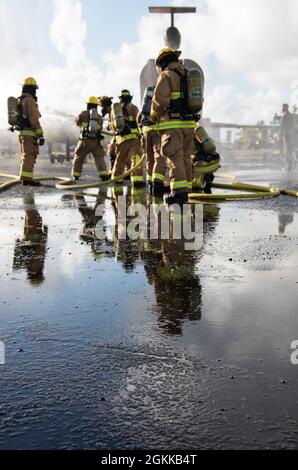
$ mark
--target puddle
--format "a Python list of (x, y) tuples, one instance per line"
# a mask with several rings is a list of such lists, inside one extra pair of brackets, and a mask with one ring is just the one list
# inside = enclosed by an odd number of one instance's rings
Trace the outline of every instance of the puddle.
[[(297, 448), (297, 370), (290, 362), (290, 343), (298, 337), (297, 303), (298, 297), (298, 216), (293, 206), (281, 206), (279, 210), (259, 210), (254, 203), (241, 207), (237, 204), (204, 205), (204, 228), (203, 247), (196, 251), (185, 251), (182, 240), (123, 240), (113, 236), (113, 225), (118, 216), (115, 192), (101, 192), (98, 200), (90, 195), (77, 195), (51, 192), (6, 199), (1, 212), (0, 238), (0, 336), (6, 347), (6, 366), (0, 366), (0, 448), (98, 448), (173, 447), (177, 448), (248, 447)], [(97, 239), (94, 232), (100, 218), (95, 213), (98, 202), (105, 205), (104, 227), (107, 235), (106, 241)], [(146, 205), (147, 196), (142, 190), (132, 197), (128, 190), (128, 197)]]

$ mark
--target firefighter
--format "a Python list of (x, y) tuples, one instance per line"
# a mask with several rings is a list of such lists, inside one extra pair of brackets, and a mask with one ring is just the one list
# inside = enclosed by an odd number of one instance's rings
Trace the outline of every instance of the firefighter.
[(111, 109), (113, 97), (109, 97), (104, 95), (105, 96), (102, 96), (98, 97), (98, 104), (101, 106), (102, 110), (102, 116), (104, 119), (107, 115), (109, 116)]
[(20, 177), (24, 185), (36, 186), (40, 186), (40, 182), (33, 181), (33, 172), (37, 157), (39, 153), (39, 146), (43, 146), (45, 142), (40, 122), (41, 115), (38, 108), (36, 92), (38, 88), (37, 82), (34, 78), (30, 77), (25, 79), (22, 90), (22, 94), (18, 99), (18, 105), (20, 117), (20, 127), (19, 138), (21, 162), (20, 171)]
[(294, 146), (293, 147), (294, 127), (294, 118), (293, 114), (289, 110), (289, 104), (283, 104), (282, 109), (282, 116), (280, 128), (280, 132), (279, 136), (282, 149), (283, 156), (286, 157), (288, 168), (290, 171), (292, 167), (293, 154)]
[[(103, 119), (107, 116), (108, 116), (108, 120), (107, 129), (109, 132), (111, 129), (110, 125), (109, 118), (111, 112), (113, 101), (113, 97), (109, 97), (109, 96), (104, 95), (98, 97), (98, 102), (102, 109), (102, 115)], [(110, 142), (107, 147), (107, 151), (110, 162), (111, 167), (110, 174), (111, 174), (113, 169), (114, 163), (116, 159), (115, 142), (115, 138), (113, 138)]]
[[(142, 148), (141, 150), (140, 136), (137, 123), (137, 118), (139, 111), (137, 107), (132, 102), (133, 95), (127, 90), (122, 90), (121, 95), (119, 97), (122, 107), (125, 120), (125, 126), (123, 130), (119, 131), (114, 127), (111, 121), (111, 127), (116, 133), (115, 145), (116, 149), (116, 159), (112, 173), (112, 180), (120, 176), (124, 173), (125, 167), (131, 159), (131, 164), (133, 168), (141, 160)], [(140, 187), (144, 186), (143, 168), (141, 166), (131, 174), (131, 182), (133, 186)], [(122, 181), (117, 180), (118, 184)]]
[(145, 154), (147, 163), (146, 165), (147, 181), (149, 193), (155, 197), (162, 196), (170, 189), (164, 186), (164, 182), (166, 177), (167, 164), (165, 158), (161, 156), (160, 148), (161, 144), (160, 136), (155, 125), (150, 122), (150, 113), (154, 88), (152, 87), (147, 87), (144, 96), (142, 109), (138, 117), (138, 123), (140, 131), (142, 134), (142, 143), (143, 151)]
[(165, 158), (161, 154), (161, 141), (159, 133), (152, 124), (143, 126), (143, 147), (146, 155), (147, 161), (146, 169), (147, 167), (147, 178), (150, 195), (151, 194), (155, 197), (159, 197), (164, 195), (165, 193), (170, 192), (170, 188), (164, 184), (166, 179), (167, 163)]
[[(166, 169), (167, 168), (165, 159), (160, 156), (160, 137), (158, 132), (154, 129), (154, 125), (147, 125), (143, 126), (143, 140), (143, 149), (146, 156), (147, 162), (146, 166), (147, 178), (149, 193), (156, 197), (161, 196), (165, 193), (165, 188), (164, 184)], [(162, 165), (159, 164), (159, 170), (154, 172), (155, 162), (159, 162), (161, 159), (164, 164)]]
[(166, 158), (169, 166), (171, 185), (171, 193), (165, 200), (168, 205), (177, 204), (182, 204), (188, 202), (188, 192), (192, 186), (192, 167), (191, 156), (193, 151), (194, 139), (193, 139), (195, 124), (194, 115), (188, 111), (186, 104), (186, 97), (184, 91), (186, 75), (186, 70), (179, 60), (181, 53), (170, 48), (164, 48), (160, 52), (156, 60), (156, 64), (161, 70), (154, 93), (152, 103), (150, 117), (151, 121), (157, 124), (160, 133), (161, 141), (161, 155)]
[(85, 158), (89, 153), (93, 154), (98, 174), (102, 181), (108, 180), (109, 178), (107, 167), (105, 160), (105, 153), (101, 143), (103, 139), (101, 132), (103, 123), (103, 119), (98, 113), (98, 100), (95, 96), (91, 96), (87, 101), (87, 109), (81, 112), (75, 119), (76, 125), (81, 128), (80, 139), (76, 148), (73, 162), (72, 175), (76, 181), (80, 179), (83, 167)]

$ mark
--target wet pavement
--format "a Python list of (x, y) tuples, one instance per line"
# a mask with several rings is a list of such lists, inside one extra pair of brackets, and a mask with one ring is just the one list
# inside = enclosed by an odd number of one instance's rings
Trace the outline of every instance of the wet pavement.
[[(285, 196), (272, 200), (204, 204), (204, 243), (201, 250), (185, 252), (179, 240), (150, 241), (138, 240), (122, 240), (112, 235), (112, 226), (117, 216), (117, 192), (101, 191), (98, 198), (57, 191), (50, 187), (34, 190), (16, 187), (0, 195), (1, 213), (0, 236), (0, 337), (6, 347), (6, 365), (0, 365), (0, 449), (149, 449), (298, 448), (298, 367), (290, 364), (291, 343), (298, 338), (297, 302), (298, 298), (298, 200)], [(285, 187), (298, 187), (298, 173), (287, 174), (276, 170), (242, 168), (236, 173), (241, 181)], [(107, 240), (94, 239), (94, 229), (99, 220), (94, 211), (99, 203), (105, 204), (105, 225)], [(147, 196), (142, 190), (133, 195), (128, 191), (128, 199), (146, 204)]]

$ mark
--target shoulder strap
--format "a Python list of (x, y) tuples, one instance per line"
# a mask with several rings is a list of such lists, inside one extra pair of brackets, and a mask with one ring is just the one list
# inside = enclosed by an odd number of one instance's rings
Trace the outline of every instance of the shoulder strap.
[(167, 69), (171, 71), (172, 71), (178, 75), (181, 79), (185, 77), (186, 77), (187, 73), (187, 72), (186, 68), (184, 72), (180, 71), (182, 70), (176, 69)]

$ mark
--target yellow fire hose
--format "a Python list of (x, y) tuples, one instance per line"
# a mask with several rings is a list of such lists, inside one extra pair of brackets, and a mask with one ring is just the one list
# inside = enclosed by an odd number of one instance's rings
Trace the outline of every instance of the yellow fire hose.
[(282, 190), (281, 193), (281, 194), (286, 195), (292, 196), (294, 197), (298, 197), (298, 192), (294, 190), (290, 189), (284, 189), (286, 190)]
[(19, 176), (14, 174), (11, 174), (1, 173), (0, 176), (4, 178), (10, 178), (15, 179), (19, 178)]
[[(201, 201), (220, 201), (231, 200), (273, 198), (278, 196), (281, 194), (294, 197), (298, 197), (298, 191), (290, 189), (281, 190), (277, 188), (258, 185), (254, 185), (238, 181), (235, 176), (219, 173), (215, 176), (232, 180), (232, 184), (215, 183), (211, 186), (215, 188), (235, 191), (233, 190), (247, 191), (246, 193), (218, 194), (190, 193), (189, 198), (190, 202), (198, 203)], [(55, 187), (61, 190), (78, 190), (103, 187), (114, 183), (128, 176), (143, 163), (145, 156), (143, 156), (137, 165), (113, 180), (86, 184), (74, 185), (69, 183), (73, 181), (68, 178), (52, 176), (36, 177), (33, 181), (56, 181), (60, 182)], [(21, 183), (19, 176), (5, 173), (0, 173), (0, 177), (9, 178), (9, 180), (0, 183), (0, 192), (13, 186)]]
[[(7, 178), (14, 178), (7, 181), (0, 183), (0, 192), (5, 190), (15, 185), (23, 183), (19, 176), (10, 174), (2, 173), (0, 173), (0, 177)], [(57, 181), (68, 181), (68, 178), (62, 177), (50, 176), (46, 176), (44, 177), (37, 177), (33, 180), (36, 181), (52, 181), (50, 180)]]
[(237, 181), (238, 181), (236, 176), (227, 174), (225, 173), (217, 172), (216, 175), (216, 177), (227, 179), (229, 179), (236, 182)]
[(240, 199), (252, 199), (273, 198), (279, 196), (282, 192), (277, 188), (269, 187), (257, 185), (242, 183), (238, 181), (235, 181), (231, 184), (226, 184), (214, 183), (212, 187), (221, 189), (230, 190), (245, 190), (249, 192), (247, 193), (218, 194), (193, 193), (189, 194), (189, 200), (195, 200), (197, 199), (202, 200), (211, 200), (220, 201)]
[(98, 188), (100, 187), (109, 185), (122, 180), (126, 177), (130, 175), (130, 174), (141, 166), (145, 158), (145, 154), (143, 156), (137, 164), (132, 168), (119, 177), (115, 177), (112, 181), (112, 179), (105, 181), (97, 182), (86, 184), (68, 184), (72, 182), (74, 182), (70, 179), (66, 180), (64, 182), (56, 184), (56, 189), (63, 190), (80, 190), (92, 188)]
[(20, 183), (21, 182), (18, 176), (12, 175), (9, 176), (5, 174), (0, 174), (1, 177), (7, 177), (11, 178), (14, 177), (14, 179), (9, 179), (11, 180), (0, 183), (0, 192), (5, 190), (11, 187)]

